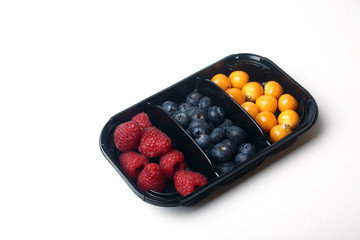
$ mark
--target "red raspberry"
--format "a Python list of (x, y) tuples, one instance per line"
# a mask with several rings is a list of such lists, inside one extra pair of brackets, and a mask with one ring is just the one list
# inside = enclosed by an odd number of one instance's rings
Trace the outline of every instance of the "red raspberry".
[(120, 124), (115, 130), (114, 133), (114, 141), (115, 147), (119, 150), (123, 152), (132, 151), (136, 149), (139, 145), (141, 136), (141, 130), (138, 124), (134, 122), (131, 121)]
[(140, 128), (142, 132), (145, 128), (153, 126), (152, 125), (152, 123), (151, 123), (149, 118), (147, 114), (143, 112), (140, 113), (134, 116), (131, 120), (132, 121), (137, 123), (140, 127)]
[(161, 156), (159, 162), (161, 170), (164, 172), (165, 176), (169, 179), (173, 179), (173, 177), (176, 171), (185, 169), (186, 165), (186, 164), (183, 153), (177, 150), (173, 150)]
[(137, 181), (137, 185), (140, 190), (144, 192), (151, 190), (158, 192), (163, 192), (166, 186), (166, 178), (164, 174), (161, 170), (159, 165), (155, 163), (151, 163), (147, 165), (146, 165), (143, 170), (140, 174)]
[(174, 183), (176, 191), (177, 191), (183, 196), (187, 195), (191, 193), (197, 189), (203, 186), (207, 183), (207, 178), (201, 174), (199, 173), (194, 172), (185, 170), (181, 170), (177, 172), (176, 172), (174, 176)]
[(172, 149), (172, 143), (170, 138), (164, 133), (160, 130), (155, 127), (147, 127), (143, 132), (142, 137), (141, 135), (140, 145), (138, 148), (139, 152), (143, 154), (145, 156), (151, 158), (156, 157), (168, 152)]
[(138, 153), (134, 152), (125, 152), (127, 153), (122, 153), (119, 157), (119, 159), (120, 165), (125, 174), (130, 178), (134, 180), (138, 178), (139, 175), (143, 169), (148, 163), (149, 165), (149, 160), (144, 156)]

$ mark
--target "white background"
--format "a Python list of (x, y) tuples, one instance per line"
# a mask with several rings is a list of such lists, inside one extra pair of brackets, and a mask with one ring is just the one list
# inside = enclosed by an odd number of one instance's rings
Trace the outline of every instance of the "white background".
[[(0, 1), (0, 147), (0, 239), (125, 239), (215, 239), (360, 239), (360, 186), (359, 129), (360, 1), (178, 1), (81, 1), (77, 0), (47, 1)], [(284, 151), (270, 157), (258, 170), (231, 184), (217, 189), (206, 199), (193, 207), (163, 208), (144, 203), (135, 195), (102, 155), (98, 143), (101, 129), (111, 116), (224, 57), (234, 53), (253, 53), (269, 58), (305, 87), (316, 99), (321, 113), (315, 126)]]

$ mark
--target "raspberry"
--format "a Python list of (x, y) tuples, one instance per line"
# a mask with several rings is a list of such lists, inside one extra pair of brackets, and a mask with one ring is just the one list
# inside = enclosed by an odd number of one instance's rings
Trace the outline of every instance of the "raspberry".
[(140, 174), (137, 181), (137, 185), (140, 190), (144, 192), (151, 190), (158, 192), (163, 192), (166, 186), (166, 178), (164, 174), (161, 170), (159, 165), (155, 163), (151, 163), (147, 165), (146, 165), (143, 170)]
[(119, 162), (122, 169), (126, 175), (130, 178), (134, 180), (138, 178), (139, 175), (143, 169), (148, 163), (149, 165), (149, 160), (144, 156), (138, 153), (134, 152), (125, 152), (127, 153), (122, 153), (119, 157)]
[(174, 176), (174, 183), (176, 191), (177, 191), (183, 196), (187, 195), (191, 193), (197, 189), (203, 186), (207, 183), (207, 178), (201, 174), (199, 173), (194, 172), (185, 170), (181, 170), (177, 172), (176, 172)]
[(177, 150), (173, 150), (161, 156), (159, 162), (161, 170), (164, 172), (165, 176), (169, 179), (173, 179), (173, 177), (176, 171), (185, 169), (186, 165), (186, 164), (183, 153)]
[(140, 127), (140, 128), (142, 132), (145, 128), (153, 126), (152, 125), (152, 123), (151, 123), (149, 118), (147, 114), (143, 112), (140, 113), (134, 116), (131, 120), (132, 121), (137, 123)]
[(120, 124), (115, 130), (114, 133), (114, 141), (115, 147), (119, 150), (123, 152), (131, 151), (135, 150), (138, 146), (140, 142), (141, 134), (141, 130), (138, 124), (134, 122), (131, 121)]
[(143, 154), (145, 156), (151, 158), (156, 157), (168, 152), (172, 149), (172, 144), (171, 140), (167, 135), (157, 128), (155, 127), (147, 127), (143, 132), (142, 137), (141, 135), (140, 145), (138, 148), (139, 152)]

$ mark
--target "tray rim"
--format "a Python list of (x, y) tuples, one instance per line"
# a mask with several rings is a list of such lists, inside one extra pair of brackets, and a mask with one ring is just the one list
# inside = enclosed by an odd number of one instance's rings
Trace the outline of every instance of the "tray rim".
[[(312, 95), (300, 84), (271, 60), (262, 56), (250, 53), (241, 53), (237, 54), (231, 54), (219, 60), (181, 80), (165, 88), (135, 104), (132, 105), (113, 115), (104, 126), (101, 131), (99, 139), (100, 150), (108, 161), (137, 196), (144, 201), (154, 205), (166, 207), (185, 206), (190, 206), (196, 203), (200, 200), (208, 195), (217, 186), (223, 183), (227, 183), (230, 178), (232, 181), (251, 171), (245, 171), (245, 169), (250, 169), (255, 168), (261, 164), (266, 158), (268, 156), (282, 150), (294, 142), (295, 142), (298, 137), (310, 129), (316, 122), (318, 118), (319, 112), (317, 104)], [(139, 191), (132, 181), (115, 165), (105, 147), (104, 140), (107, 131), (105, 130), (115, 127), (113, 120), (122, 113), (127, 111), (138, 105), (143, 104), (150, 99), (164, 91), (173, 87), (188, 79), (198, 75), (205, 70), (230, 58), (241, 58), (241, 57), (264, 64), (269, 64), (280, 72), (294, 83), (309, 96), (308, 101), (311, 106), (309, 114), (304, 125), (285, 138), (273, 143), (258, 153), (249, 161), (237, 166), (238, 170), (232, 171), (221, 175), (209, 181), (205, 186), (186, 196), (180, 196), (175, 199), (160, 201), (157, 199), (152, 198), (153, 194), (147, 192), (143, 193)], [(239, 175), (240, 170), (245, 173)]]

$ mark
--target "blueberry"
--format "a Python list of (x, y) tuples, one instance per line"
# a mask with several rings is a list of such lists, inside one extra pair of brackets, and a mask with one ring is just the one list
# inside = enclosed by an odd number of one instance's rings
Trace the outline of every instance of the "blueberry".
[(246, 132), (241, 128), (237, 126), (231, 126), (226, 130), (226, 134), (227, 138), (231, 139), (232, 140), (237, 144), (241, 144), (242, 143), (246, 140), (247, 136)]
[(224, 174), (231, 171), (231, 170), (237, 166), (234, 162), (230, 161), (231, 162), (227, 162), (219, 164), (216, 165), (217, 169), (217, 170), (220, 174)]
[(209, 132), (205, 129), (207, 128), (200, 127), (197, 127), (193, 128), (191, 131), (190, 129), (191, 136), (195, 137), (202, 134), (206, 134)]
[(209, 147), (210, 141), (210, 140), (209, 136), (204, 134), (201, 134), (195, 137), (195, 141), (199, 146), (201, 149), (205, 149)]
[(206, 121), (207, 119), (207, 114), (205, 110), (201, 109), (195, 109), (191, 112), (190, 119), (192, 120), (201, 119)]
[(209, 132), (209, 126), (207, 122), (203, 120), (199, 119), (200, 120), (192, 120), (189, 125), (188, 130), (189, 130), (192, 137), (195, 137), (201, 134), (206, 134), (206, 136)]
[(214, 128), (216, 129), (213, 129), (209, 135), (211, 143), (215, 143), (214, 144), (218, 143), (225, 138), (225, 131), (223, 129), (219, 128)]
[(224, 121), (217, 127), (223, 128), (225, 130), (231, 126), (233, 126), (233, 122), (229, 119), (224, 119)]
[(194, 106), (198, 106), (199, 102), (202, 97), (202, 95), (200, 93), (196, 92), (192, 92), (188, 94), (186, 98), (186, 102), (191, 105)]
[(181, 111), (185, 111), (184, 112), (191, 107), (188, 103), (181, 103), (179, 106), (179, 110)]
[(210, 132), (213, 130), (217, 127), (217, 124), (212, 121), (208, 120), (207, 122), (208, 122), (210, 130)]
[(242, 153), (238, 153), (235, 157), (234, 162), (239, 165), (240, 164), (246, 161), (251, 158), (249, 155)]
[(240, 153), (242, 153), (250, 156), (250, 157), (254, 155), (255, 155), (256, 151), (256, 149), (254, 145), (250, 143), (246, 142), (248, 143), (244, 143), (239, 146), (238, 151)]
[(178, 107), (176, 103), (172, 101), (165, 101), (161, 106), (163, 110), (169, 114), (170, 114), (178, 110)]
[(226, 162), (230, 160), (231, 156), (231, 152), (229, 147), (224, 143), (218, 143), (212, 148), (211, 155), (212, 158), (215, 162), (220, 163)]
[(187, 128), (190, 122), (190, 118), (185, 112), (181, 111), (177, 111), (173, 113), (172, 117), (178, 124), (184, 128)]
[(207, 113), (208, 117), (208, 119), (218, 124), (222, 122), (225, 116), (225, 114), (224, 110), (220, 107), (216, 106), (213, 106), (209, 108)]
[(233, 141), (229, 139), (225, 139), (221, 141), (221, 143), (225, 143), (230, 149), (232, 157), (233, 155), (234, 157), (235, 153), (237, 153), (237, 144)]
[(185, 111), (189, 117), (190, 116), (191, 116), (192, 113), (197, 110), (200, 110), (200, 108), (198, 107), (191, 106), (185, 110)]
[(210, 106), (211, 108), (212, 103), (211, 99), (207, 96), (205, 96), (201, 98), (198, 105), (201, 109), (207, 110)]

